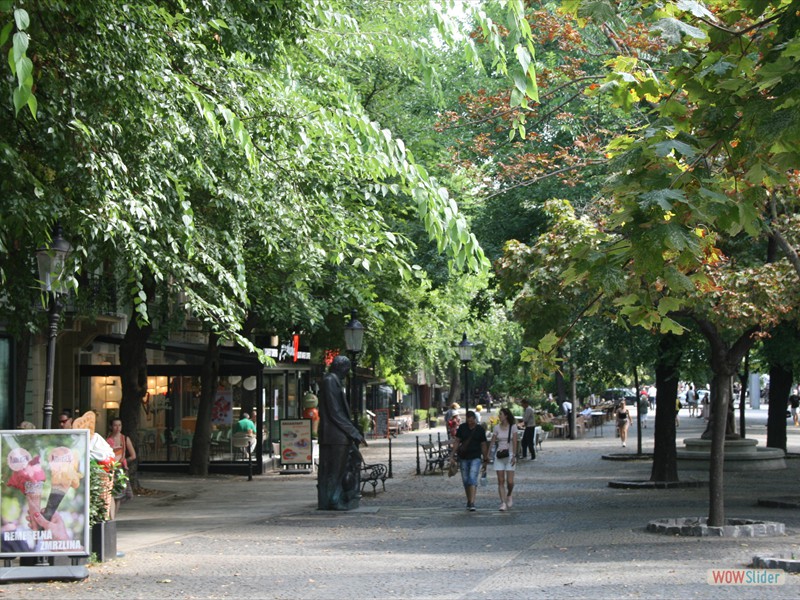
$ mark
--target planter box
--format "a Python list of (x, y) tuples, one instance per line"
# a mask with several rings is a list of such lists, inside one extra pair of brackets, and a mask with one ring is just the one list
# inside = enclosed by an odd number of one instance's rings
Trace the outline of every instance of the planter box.
[(99, 522), (92, 526), (91, 537), (91, 550), (96, 556), (97, 561), (104, 562), (116, 558), (117, 554), (117, 538), (116, 521), (112, 521)]

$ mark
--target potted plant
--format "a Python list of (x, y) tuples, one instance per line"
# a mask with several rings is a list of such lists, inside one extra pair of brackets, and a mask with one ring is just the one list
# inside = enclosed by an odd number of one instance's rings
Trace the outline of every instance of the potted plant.
[(438, 418), (436, 412), (437, 412), (435, 408), (432, 407), (428, 409), (428, 419), (430, 428), (434, 428), (438, 426)]
[(92, 458), (90, 462), (90, 476), (89, 480), (90, 492), (89, 521), (91, 529), (91, 547), (98, 561), (103, 562), (116, 557), (116, 522), (112, 518), (112, 507), (116, 497), (124, 493), (128, 480), (127, 474), (120, 463), (111, 458), (101, 459)]

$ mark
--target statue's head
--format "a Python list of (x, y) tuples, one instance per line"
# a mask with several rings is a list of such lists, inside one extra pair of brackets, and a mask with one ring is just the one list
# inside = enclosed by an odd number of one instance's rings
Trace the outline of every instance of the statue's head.
[(333, 360), (330, 366), (330, 372), (334, 373), (340, 378), (344, 378), (350, 370), (351, 362), (346, 356), (342, 355), (337, 355)]

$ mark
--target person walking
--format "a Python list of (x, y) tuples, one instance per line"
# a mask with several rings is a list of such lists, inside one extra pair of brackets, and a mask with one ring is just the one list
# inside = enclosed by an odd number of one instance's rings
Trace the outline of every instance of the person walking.
[(647, 428), (647, 417), (649, 410), (649, 402), (646, 396), (640, 396), (639, 400), (638, 409), (640, 417), (641, 423), (642, 428)]
[[(111, 432), (105, 440), (114, 452), (115, 461), (121, 464), (127, 474), (129, 471), (129, 463), (136, 460), (136, 453), (130, 438), (122, 433), (122, 420), (118, 417), (111, 420)], [(133, 498), (133, 493), (131, 483), (129, 478), (125, 489), (119, 496), (114, 497), (114, 516), (118, 513), (121, 505)]]
[(499, 510), (504, 511), (513, 506), (514, 474), (515, 470), (518, 433), (514, 416), (508, 408), (504, 407), (499, 410), (499, 424), (494, 430), (491, 444), (495, 449), (495, 456), (493, 466), (497, 476), (498, 490), (501, 502)]
[(524, 410), (523, 417), (523, 424), (524, 430), (521, 445), (521, 456), (523, 459), (527, 458), (528, 449), (530, 451), (531, 461), (536, 459), (534, 434), (535, 432), (535, 412), (526, 398), (521, 401)]
[(451, 462), (455, 461), (457, 456), (459, 462), (463, 486), (465, 491), (468, 511), (476, 511), (475, 501), (479, 474), (482, 466), (485, 470), (489, 457), (489, 446), (485, 429), (477, 423), (475, 413), (471, 410), (466, 413), (466, 422), (460, 425), (455, 433), (451, 458)]
[(628, 429), (632, 422), (631, 416), (626, 404), (625, 400), (622, 400), (616, 411), (616, 420), (620, 438), (622, 443), (622, 447), (626, 447)]
[(685, 395), (685, 399), (689, 409), (689, 417), (696, 417), (698, 410), (698, 405), (696, 393), (695, 393), (693, 384), (690, 383), (688, 387)]
[(800, 417), (798, 414), (798, 408), (800, 408), (800, 389), (794, 391), (789, 397), (789, 401), (793, 423), (795, 427), (800, 426)]

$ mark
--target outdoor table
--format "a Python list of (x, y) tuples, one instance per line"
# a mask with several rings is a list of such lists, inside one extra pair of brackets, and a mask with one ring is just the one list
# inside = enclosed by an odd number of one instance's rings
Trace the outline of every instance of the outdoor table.
[(605, 419), (605, 412), (601, 411), (593, 411), (591, 414), (593, 427), (595, 433), (595, 437), (598, 437), (597, 428), (599, 424), (600, 433), (600, 437), (604, 437), (603, 432), (603, 426)]

